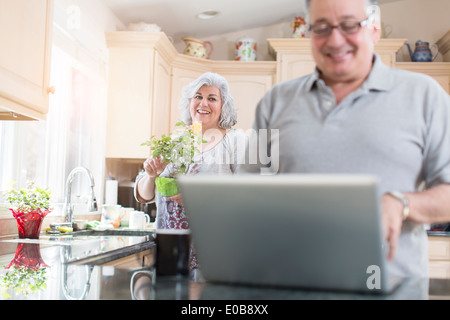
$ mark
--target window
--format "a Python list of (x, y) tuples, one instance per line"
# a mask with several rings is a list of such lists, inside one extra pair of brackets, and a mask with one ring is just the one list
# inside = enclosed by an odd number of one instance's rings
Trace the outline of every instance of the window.
[[(78, 166), (84, 166), (91, 171), (96, 181), (96, 196), (99, 201), (103, 192), (105, 130), (106, 122), (106, 80), (104, 76), (99, 75), (54, 45), (52, 52), (51, 82), (56, 88), (55, 94), (51, 95), (48, 115), (46, 121), (0, 121), (0, 181), (2, 191), (6, 188), (10, 181), (16, 181), (17, 188), (24, 186), (28, 180), (33, 180), (38, 184), (51, 190), (56, 214), (60, 213), (65, 199), (66, 179), (71, 170)], [(72, 196), (87, 196), (89, 192), (89, 186), (87, 177), (80, 175), (74, 179), (72, 190)], [(80, 201), (86, 200), (81, 197)]]

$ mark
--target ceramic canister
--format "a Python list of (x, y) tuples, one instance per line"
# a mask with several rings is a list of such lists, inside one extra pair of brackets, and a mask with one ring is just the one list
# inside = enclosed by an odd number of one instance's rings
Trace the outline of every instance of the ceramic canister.
[(238, 61), (255, 61), (256, 59), (256, 51), (257, 45), (256, 40), (253, 39), (248, 37), (244, 37), (244, 38), (237, 39), (235, 42), (235, 60)]

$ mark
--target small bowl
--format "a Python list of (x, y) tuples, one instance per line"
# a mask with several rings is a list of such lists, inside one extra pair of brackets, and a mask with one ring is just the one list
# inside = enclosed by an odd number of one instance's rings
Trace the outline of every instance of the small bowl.
[(74, 230), (83, 230), (87, 229), (87, 224), (88, 220), (74, 220), (73, 222), (73, 226)]

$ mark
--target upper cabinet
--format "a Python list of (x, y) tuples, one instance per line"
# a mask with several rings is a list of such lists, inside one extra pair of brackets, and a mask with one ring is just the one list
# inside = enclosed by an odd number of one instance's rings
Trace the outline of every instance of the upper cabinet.
[(168, 133), (170, 121), (171, 65), (174, 57), (177, 53), (164, 33), (128, 32), (113, 32), (106, 35), (107, 43), (109, 50), (109, 73), (108, 96), (107, 129), (106, 156), (110, 158), (145, 158), (149, 156), (150, 148), (141, 146), (141, 143), (147, 141), (153, 135), (158, 136)]
[[(277, 82), (289, 80), (313, 72), (316, 65), (311, 52), (311, 43), (310, 39), (268, 39), (270, 52), (277, 62)], [(399, 50), (406, 42), (406, 40), (400, 39), (381, 39), (375, 47), (375, 51), (386, 65), (393, 66), (396, 60), (396, 54)]]
[(48, 111), (49, 93), (53, 92), (54, 88), (49, 86), (52, 26), (53, 22), (53, 0), (0, 0), (0, 120), (36, 120), (45, 119)]
[[(277, 62), (277, 69), (276, 78), (278, 82), (289, 80), (313, 72), (315, 67), (315, 63), (311, 53), (311, 44), (310, 39), (268, 39), (270, 52)], [(406, 39), (382, 39), (375, 45), (375, 51), (380, 57), (384, 64), (393, 67), (426, 74), (432, 77), (449, 93), (450, 79), (450, 63), (446, 62), (426, 62), (422, 63), (414, 62), (396, 62), (396, 55), (402, 46), (406, 43)]]
[(450, 94), (450, 62), (435, 62), (431, 63), (427, 62), (399, 62), (394, 64), (396, 68), (427, 74), (433, 78), (443, 87), (446, 92)]
[(234, 99), (234, 103), (237, 110), (237, 123), (234, 128), (245, 131), (252, 128), (255, 109), (258, 102), (266, 92), (275, 83), (276, 63), (268, 61), (243, 62), (233, 61), (217, 61), (203, 60), (182, 55), (179, 55), (173, 63), (172, 78), (171, 109), (171, 130), (174, 130), (174, 124), (179, 120), (180, 112), (178, 105), (183, 87), (200, 76), (203, 73), (208, 71), (220, 74), (229, 82), (230, 92)]
[[(191, 57), (177, 52), (164, 33), (131, 32), (123, 31), (106, 34), (110, 56), (109, 67), (108, 116), (106, 157), (111, 158), (131, 158), (142, 159), (150, 156), (150, 148), (141, 146), (141, 143), (149, 139), (152, 135), (159, 136), (172, 132), (180, 117), (179, 102), (183, 87), (205, 72), (217, 72), (227, 79), (239, 114), (235, 128), (245, 131), (252, 128), (256, 106), (265, 93), (276, 83), (305, 75), (313, 71), (315, 63), (311, 54), (310, 39), (268, 39), (269, 47), (276, 61), (256, 61), (252, 62), (232, 61), (215, 61)], [(448, 91), (450, 71), (448, 63), (396, 63), (396, 54), (406, 41), (401, 39), (383, 39), (376, 45), (375, 50), (386, 65), (426, 73), (434, 77)]]
[(150, 154), (150, 148), (141, 146), (141, 143), (149, 139), (152, 135), (159, 137), (163, 134), (168, 134), (174, 130), (176, 122), (180, 121), (180, 112), (178, 104), (184, 87), (205, 72), (213, 72), (218, 73), (225, 77), (229, 83), (231, 92), (235, 100), (235, 105), (238, 110), (238, 122), (235, 128), (245, 131), (252, 127), (253, 117), (257, 103), (265, 93), (275, 82), (276, 62), (254, 62), (214, 61), (192, 57), (177, 53), (174, 47), (164, 33), (130, 32), (126, 31), (107, 33), (106, 37), (109, 50), (109, 73), (106, 158), (134, 158), (138, 159), (147, 158)]

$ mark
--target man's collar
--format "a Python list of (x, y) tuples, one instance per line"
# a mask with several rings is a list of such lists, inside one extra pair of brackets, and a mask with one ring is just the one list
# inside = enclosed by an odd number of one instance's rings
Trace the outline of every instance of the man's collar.
[[(364, 82), (361, 87), (363, 90), (374, 91), (387, 91), (392, 87), (392, 83), (390, 74), (389, 69), (381, 60), (378, 54), (374, 53), (373, 57), (373, 61), (372, 68), (367, 78)], [(318, 83), (318, 81), (321, 81), (320, 76), (321, 72), (316, 65), (315, 70), (310, 79), (308, 86), (309, 90), (312, 90)]]
[(390, 68), (384, 64), (378, 54), (374, 53), (372, 69), (369, 75), (362, 85), (362, 88), (371, 91), (371, 90), (376, 91), (387, 91), (391, 89), (392, 85), (392, 78)]

